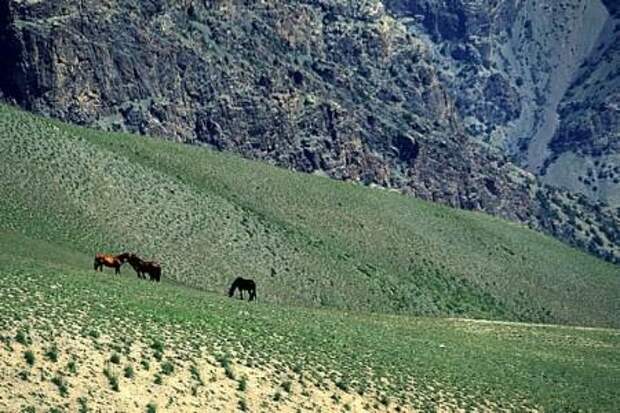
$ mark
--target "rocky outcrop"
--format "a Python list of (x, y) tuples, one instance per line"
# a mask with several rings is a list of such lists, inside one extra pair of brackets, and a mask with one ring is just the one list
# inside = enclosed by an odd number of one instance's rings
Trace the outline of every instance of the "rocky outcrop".
[[(587, 194), (593, 199), (600, 199), (613, 206), (620, 206), (620, 13), (616, 2), (608, 2), (611, 14), (604, 27), (592, 52), (582, 64), (559, 107), (559, 124), (550, 146), (552, 154), (546, 162), (543, 179), (551, 184), (559, 185), (571, 190)], [(570, 168), (572, 174), (565, 173)]]
[[(471, 136), (500, 148), (516, 163), (542, 177), (545, 182), (584, 194), (594, 200), (601, 200), (615, 207), (620, 206), (620, 187), (614, 168), (620, 164), (617, 108), (619, 104), (617, 74), (620, 64), (618, 49), (618, 7), (615, 1), (561, 0), (552, 2), (504, 0), (456, 0), (441, 2), (433, 0), (388, 0), (387, 7), (415, 33), (428, 36), (427, 45), (440, 71), (439, 76), (455, 100), (457, 109)], [(594, 163), (606, 166), (599, 169)]]
[[(230, 1), (114, 0), (71, 0), (31, 2), (0, 0), (0, 56), (3, 62), (0, 89), (4, 99), (41, 114), (99, 128), (155, 135), (187, 143), (204, 144), (301, 171), (325, 173), (334, 178), (390, 187), (412, 195), (462, 208), (484, 211), (530, 225), (610, 259), (618, 258), (618, 234), (607, 228), (619, 228), (617, 213), (568, 194), (541, 186), (534, 176), (515, 167), (496, 149), (472, 141), (471, 133), (484, 134), (491, 143), (499, 130), (530, 115), (522, 93), (534, 75), (520, 81), (513, 72), (497, 68), (499, 50), (483, 33), (502, 39), (506, 32), (488, 25), (493, 21), (474, 1), (431, 2), (315, 0), (245, 4)], [(518, 10), (516, 2), (501, 2), (491, 17), (506, 20)]]

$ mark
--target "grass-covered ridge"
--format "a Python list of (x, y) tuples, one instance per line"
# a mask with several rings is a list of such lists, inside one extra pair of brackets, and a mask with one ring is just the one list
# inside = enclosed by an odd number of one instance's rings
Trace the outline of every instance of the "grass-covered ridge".
[(619, 269), (523, 227), (484, 215), (455, 210), (384, 191), (294, 173), (209, 150), (121, 134), (111, 134), (65, 125), (1, 106), (0, 119), (0, 229), (61, 245), (83, 257), (78, 265), (89, 270), (93, 252), (131, 250), (162, 261), (165, 277), (221, 294), (236, 275), (257, 279), (259, 301), (417, 314), (438, 314), (607, 326), (620, 326), (620, 278)]
[(468, 410), (613, 411), (620, 400), (618, 388), (620, 373), (620, 332), (608, 329), (544, 326), (343, 312), (337, 310), (288, 307), (259, 302), (250, 304), (164, 282), (159, 286), (132, 278), (97, 275), (80, 267), (88, 257), (54, 244), (0, 232), (0, 371), (0, 411), (52, 411), (78, 411), (84, 404), (91, 411), (145, 411), (148, 405), (157, 406), (157, 411), (236, 411), (242, 406), (252, 412), (301, 411), (443, 411)]

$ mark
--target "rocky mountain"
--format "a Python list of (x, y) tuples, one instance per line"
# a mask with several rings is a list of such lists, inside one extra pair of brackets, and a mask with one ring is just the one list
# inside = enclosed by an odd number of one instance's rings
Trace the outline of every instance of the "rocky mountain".
[(516, 163), (542, 177), (545, 182), (584, 194), (591, 199), (604, 201), (613, 206), (620, 206), (620, 131), (618, 111), (620, 106), (620, 27), (617, 2), (592, 0), (527, 1), (513, 0), (458, 0), (454, 1), (418, 0), (394, 0), (385, 2), (391, 11), (416, 35), (424, 37), (440, 72), (439, 77), (454, 98), (457, 110), (471, 136), (500, 148)]
[(544, 172), (544, 180), (588, 195), (594, 199), (601, 199), (614, 206), (620, 205), (620, 3), (609, 0), (606, 3), (610, 13), (592, 51), (580, 67), (569, 89), (564, 96), (559, 107), (559, 125), (550, 144), (551, 156)]
[[(565, 97), (573, 76), (603, 36), (597, 25), (609, 17), (605, 6), (585, 0), (553, 2), (553, 7), (537, 1), (444, 1), (314, 0), (243, 2), (228, 1), (114, 0), (66, 0), (54, 1), (0, 0), (0, 93), (3, 99), (38, 113), (109, 130), (122, 130), (165, 137), (183, 142), (208, 145), (297, 170), (396, 189), (412, 195), (461, 208), (479, 210), (530, 225), (613, 261), (620, 258), (620, 219), (618, 211), (573, 193), (543, 185), (534, 175), (515, 166), (514, 161), (536, 173), (554, 174), (551, 149), (563, 146), (562, 128), (550, 127), (556, 110), (571, 107)], [(576, 117), (561, 115), (567, 131)], [(597, 108), (594, 90), (589, 108)]]

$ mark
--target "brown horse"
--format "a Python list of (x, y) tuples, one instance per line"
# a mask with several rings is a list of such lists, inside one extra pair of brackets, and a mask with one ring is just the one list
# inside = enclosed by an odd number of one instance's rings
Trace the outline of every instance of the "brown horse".
[(146, 279), (145, 274), (148, 274), (151, 281), (159, 282), (161, 278), (161, 266), (158, 262), (154, 261), (145, 261), (143, 260), (135, 254), (129, 254), (127, 260), (134, 269), (136, 273), (139, 278)]
[(102, 272), (103, 270), (103, 266), (114, 268), (116, 274), (120, 274), (120, 269), (122, 265), (126, 262), (129, 257), (129, 253), (123, 253), (119, 255), (115, 255), (96, 253), (94, 261), (94, 270), (97, 271), (98, 270)]

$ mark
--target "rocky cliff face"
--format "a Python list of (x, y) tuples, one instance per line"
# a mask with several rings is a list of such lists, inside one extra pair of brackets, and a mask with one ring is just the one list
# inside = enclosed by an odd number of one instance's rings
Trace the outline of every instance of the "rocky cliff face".
[(559, 106), (559, 125), (550, 144), (552, 155), (546, 163), (543, 177), (546, 182), (568, 188), (573, 191), (584, 193), (593, 199), (600, 199), (614, 206), (620, 206), (620, 3), (607, 1), (610, 14), (598, 38), (596, 45), (577, 71), (572, 83)]
[[(112, 0), (78, 0), (40, 1), (0, 0), (0, 91), (4, 99), (34, 111), (80, 124), (161, 136), (187, 143), (202, 143), (305, 172), (323, 173), (335, 178), (396, 188), (406, 193), (462, 208), (480, 210), (531, 225), (612, 260), (619, 256), (618, 211), (588, 202), (585, 198), (542, 186), (534, 176), (514, 166), (493, 145), (508, 149), (515, 159), (531, 160), (526, 153), (532, 139), (522, 134), (550, 97), (539, 91), (543, 84), (554, 90), (555, 78), (544, 70), (517, 77), (530, 57), (518, 55), (519, 38), (539, 36), (548, 21), (536, 21), (541, 10), (532, 8), (513, 31), (501, 27), (532, 2), (495, 1), (485, 13), (486, 2), (464, 1), (434, 2), (429, 1), (327, 0), (257, 2), (247, 5), (232, 1)], [(573, 13), (598, 14), (582, 0)], [(584, 54), (599, 33), (581, 42), (577, 54)], [(554, 44), (538, 51), (538, 63)], [(554, 92), (553, 99), (560, 101), (562, 93)], [(546, 13), (552, 19), (560, 8)], [(478, 135), (484, 146), (470, 138)], [(571, 76), (565, 75), (560, 90)]]
[(457, 110), (471, 136), (500, 148), (517, 164), (544, 178), (545, 182), (584, 194), (594, 200), (601, 200), (613, 206), (620, 206), (620, 187), (616, 168), (620, 163), (620, 130), (618, 126), (618, 77), (620, 69), (618, 7), (613, 0), (560, 0), (551, 2), (512, 0), (457, 0), (441, 2), (433, 0), (390, 0), (385, 3), (414, 32), (426, 37), (434, 61), (440, 69), (439, 76), (455, 99)]

